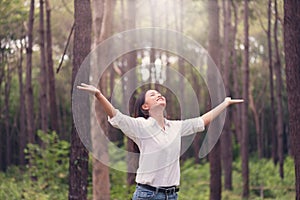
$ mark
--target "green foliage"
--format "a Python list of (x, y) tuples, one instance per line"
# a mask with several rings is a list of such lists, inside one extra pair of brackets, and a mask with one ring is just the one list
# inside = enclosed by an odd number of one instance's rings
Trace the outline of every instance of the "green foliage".
[(39, 199), (37, 200), (56, 199), (67, 199), (68, 183), (68, 166), (69, 148), (70, 146), (68, 142), (60, 140), (55, 132), (47, 134), (39, 130), (37, 134), (43, 143), (42, 147), (37, 144), (29, 144), (25, 151), (29, 162), (24, 171), (19, 167), (12, 167), (4, 174), (0, 174), (0, 199), (28, 199), (32, 200)]
[[(42, 144), (42, 147), (36, 144), (30, 144), (26, 150), (26, 154), (30, 164), (23, 169), (22, 167), (10, 167), (6, 173), (0, 173), (0, 199), (22, 199), (29, 200), (67, 199), (68, 191), (68, 169), (69, 143), (59, 139), (55, 132), (46, 134), (41, 131), (37, 132)], [(272, 160), (260, 159), (252, 157), (249, 163), (249, 171), (250, 199), (294, 199), (295, 195), (294, 184), (295, 186), (294, 162), (292, 158), (288, 157), (285, 159), (284, 170), (285, 177), (282, 181), (279, 175), (279, 166), (274, 166)], [(209, 180), (210, 176), (209, 169), (209, 163), (195, 164), (193, 159), (190, 159), (181, 164), (181, 181), (179, 194), (179, 199), (184, 200), (205, 200), (209, 199)], [(128, 186), (126, 180), (128, 173), (110, 168), (111, 199), (118, 200), (130, 199), (135, 189), (135, 186)], [(242, 189), (242, 178), (241, 161), (237, 157), (233, 163), (232, 179), (233, 177), (233, 191), (222, 191), (222, 199), (227, 200), (241, 199)], [(90, 162), (89, 169), (90, 173), (89, 182), (89, 191), (88, 199), (92, 199), (92, 179), (91, 181), (92, 162)], [(124, 157), (124, 155), (119, 155), (112, 149), (110, 153), (112, 159), (117, 160)], [(126, 169), (126, 163), (121, 161), (117, 163), (119, 169)]]
[(128, 186), (126, 181), (127, 175), (127, 173), (125, 172), (120, 171), (112, 169), (110, 171), (111, 190), (111, 199), (117, 200), (130, 199), (131, 199), (132, 196), (135, 189), (135, 185), (129, 186)]
[[(285, 178), (282, 181), (279, 175), (279, 166), (274, 166), (272, 160), (252, 158), (249, 163), (250, 175), (249, 173), (250, 199), (295, 199), (294, 185), (295, 185), (294, 163), (292, 158), (288, 157), (285, 160), (284, 170), (285, 174)], [(179, 195), (179, 199), (186, 200), (205, 200), (209, 199), (209, 163), (201, 164), (194, 164), (193, 160), (188, 160), (181, 166), (181, 183)], [(233, 162), (233, 171), (232, 175), (233, 181), (233, 191), (226, 191), (222, 188), (222, 199), (226, 200), (226, 199), (230, 200), (241, 199), (242, 189), (242, 180), (241, 161), (238, 159)]]
[(179, 199), (186, 200), (200, 200), (209, 199), (209, 165), (208, 163), (202, 164), (194, 164), (194, 162), (191, 158), (190, 160), (188, 160), (182, 165), (181, 170), (181, 182), (179, 194)]
[(23, 23), (27, 18), (28, 13), (27, 12), (26, 7), (24, 7), (24, 3), (23, 0), (1, 0), (0, 3), (0, 19), (1, 17), (0, 24), (0, 39), (7, 38), (5, 39), (10, 39), (14, 40), (19, 39), (23, 36), (24, 32), (24, 28)]

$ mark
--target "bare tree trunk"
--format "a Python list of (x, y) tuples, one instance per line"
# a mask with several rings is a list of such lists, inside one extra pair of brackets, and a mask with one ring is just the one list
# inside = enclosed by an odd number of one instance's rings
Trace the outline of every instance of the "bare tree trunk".
[(272, 0), (268, 0), (268, 28), (267, 32), (268, 42), (268, 48), (269, 68), (269, 75), (270, 89), (271, 109), (270, 122), (272, 123), (268, 123), (271, 125), (271, 131), (272, 151), (272, 157), (274, 164), (276, 164), (278, 159), (277, 154), (277, 140), (275, 127), (274, 125), (276, 124), (274, 118), (275, 114), (274, 99), (274, 95), (273, 76), (273, 68), (272, 51), (271, 32), (271, 21), (272, 4)]
[[(238, 76), (239, 78), (239, 72), (237, 60), (237, 54), (235, 49), (235, 45), (237, 30), (238, 23), (237, 8), (236, 4), (232, 1), (231, 0), (231, 4), (233, 8), (234, 16), (234, 24), (232, 28), (232, 36), (231, 40), (232, 42), (231, 46), (232, 52), (232, 62), (233, 60), (232, 67), (233, 87), (234, 91), (234, 95), (237, 99), (240, 95), (240, 91), (239, 82)], [(233, 117), (236, 137), (239, 144), (241, 144), (241, 119), (241, 111), (240, 106), (235, 106), (233, 109), (234, 112)]]
[[(95, 47), (110, 36), (112, 31), (112, 26), (113, 4), (115, 4), (115, 1), (107, 0), (98, 0), (93, 2), (94, 14), (93, 20), (94, 42), (93, 46)], [(109, 170), (108, 166), (107, 166), (95, 158), (93, 158), (93, 200), (110, 200), (110, 189)], [(93, 147), (94, 151), (108, 162), (109, 158), (108, 152), (108, 148), (105, 136), (99, 133), (95, 126), (92, 125), (92, 129)], [(108, 134), (108, 127), (107, 116), (104, 111), (102, 107), (97, 100), (95, 103), (95, 108), (97, 117), (102, 129), (107, 136)], [(99, 83), (102, 93), (108, 98), (108, 78), (106, 71), (101, 78)], [(97, 122), (92, 121), (92, 124)]]
[[(100, 161), (93, 157), (93, 173), (92, 171), (93, 178), (93, 200), (110, 200), (110, 188), (109, 171), (109, 167)], [(93, 147), (93, 153), (101, 156), (102, 159), (107, 163), (109, 162), (108, 147), (105, 136), (103, 134), (99, 134), (96, 124), (92, 124), (91, 128)], [(100, 125), (105, 134), (108, 135), (108, 127), (107, 116), (102, 106), (97, 102), (95, 102), (95, 109), (98, 120), (98, 122), (93, 120), (91, 123), (96, 123), (100, 122)], [(102, 88), (107, 87), (107, 82), (102, 78), (100, 83)], [(107, 93), (102, 93), (106, 96), (108, 96)]]
[[(136, 173), (130, 173), (131, 172), (136, 172), (136, 171), (138, 167), (138, 157), (136, 156), (129, 156), (133, 154), (128, 154), (127, 161), (127, 167), (129, 172), (127, 174), (127, 185), (131, 185), (135, 184), (135, 181)], [(133, 0), (129, 1), (127, 6), (128, 25), (128, 29), (134, 29), (136, 26), (136, 0)], [(127, 68), (128, 66), (127, 70), (130, 70), (136, 68), (137, 62), (136, 64), (137, 52), (135, 51), (132, 52), (126, 55), (127, 63), (128, 63)], [(139, 150), (137, 145), (129, 138), (127, 138), (127, 150), (130, 152), (139, 153)], [(135, 74), (131, 72), (128, 77), (128, 81), (127, 83), (129, 90), (132, 90), (135, 86), (137, 82)], [(129, 110), (130, 114), (133, 114), (133, 106), (135, 101), (134, 97), (130, 99)], [(151, 54), (155, 52), (151, 49)]]
[(299, 39), (300, 31), (300, 1), (294, 0), (285, 0), (284, 3), (284, 46), (285, 50), (286, 72), (286, 78), (288, 98), (289, 124), (289, 129), (292, 145), (294, 158), (295, 168), (295, 174), (296, 200), (300, 200), (300, 135), (300, 96), (300, 72), (299, 74), (300, 66), (300, 37)]
[(258, 157), (261, 159), (263, 156), (263, 149), (262, 138), (262, 134), (260, 126), (259, 114), (256, 107), (253, 97), (252, 92), (249, 92), (249, 106), (253, 114), (255, 123), (256, 137), (257, 141), (257, 145)]
[[(4, 148), (0, 148), (0, 170), (4, 170), (5, 166), (4, 159)], [(4, 78), (5, 72), (5, 68), (3, 67), (1, 68), (0, 69), (0, 94), (2, 94), (1, 89), (2, 89), (2, 85)], [(0, 136), (0, 145), (3, 146), (4, 146), (6, 141), (4, 141), (4, 135), (1, 131)], [(4, 52), (0, 52), (0, 63), (3, 63), (4, 61)], [(0, 95), (0, 113), (3, 113), (3, 108), (5, 107), (1, 104), (2, 102), (2, 98)], [(2, 120), (2, 116), (0, 114), (0, 120)], [(0, 40), (0, 46), (2, 45)]]
[(27, 137), (28, 143), (33, 143), (35, 142), (34, 135), (34, 129), (35, 131), (34, 124), (34, 111), (33, 107), (34, 103), (33, 97), (32, 80), (32, 54), (33, 38), (33, 34), (34, 14), (34, 0), (31, 0), (28, 27), (27, 33), (28, 41), (28, 45), (26, 49), (26, 90), (25, 94), (26, 104), (26, 111), (27, 133)]
[(249, 161), (248, 154), (249, 137), (248, 128), (248, 115), (249, 93), (249, 38), (248, 40), (249, 34), (248, 14), (249, 10), (248, 5), (248, 0), (244, 0), (244, 44), (245, 50), (244, 48), (243, 67), (243, 96), (244, 102), (242, 106), (242, 135), (241, 146), (242, 166), (243, 186), (243, 190), (242, 194), (243, 198), (248, 198), (249, 194), (249, 172), (248, 159)]
[[(200, 142), (201, 136), (201, 134), (196, 134), (192, 144), (194, 153), (194, 157), (195, 163), (200, 163), (199, 153), (200, 149), (200, 145), (201, 141)], [(195, 94), (197, 94), (198, 99), (201, 99), (201, 90), (199, 82), (199, 80), (198, 76), (193, 75), (192, 77), (193, 81), (192, 82), (193, 88), (195, 92)]]
[[(219, 48), (220, 44), (219, 27), (219, 9), (218, 0), (211, 0), (207, 2), (208, 10), (208, 16), (210, 25), (208, 39), (209, 44), (208, 47), (208, 51), (217, 66), (220, 66), (220, 53)], [(215, 145), (212, 150), (209, 154), (210, 170), (210, 200), (217, 200), (221, 199), (222, 184), (221, 181), (221, 145), (219, 140)], [(213, 77), (214, 75), (211, 69), (212, 67), (208, 66), (207, 74), (208, 78), (208, 82), (214, 81)], [(213, 83), (209, 85), (214, 85)], [(216, 89), (218, 88), (213, 88)]]
[(21, 165), (25, 165), (25, 159), (24, 150), (26, 146), (27, 141), (26, 138), (25, 116), (26, 114), (25, 106), (25, 102), (23, 98), (24, 96), (24, 92), (23, 73), (23, 43), (21, 39), (20, 58), (18, 69), (19, 87), (19, 92), (20, 96), (19, 100), (20, 112), (20, 117), (19, 121), (20, 125), (20, 129), (18, 138), (19, 144), (19, 164)]
[(55, 80), (53, 67), (52, 48), (52, 43), (51, 22), (51, 9), (50, 2), (49, 0), (45, 0), (46, 6), (46, 31), (47, 51), (47, 59), (48, 79), (48, 85), (49, 85), (48, 89), (48, 93), (50, 109), (50, 115), (51, 129), (57, 132), (59, 132), (58, 119), (57, 106), (56, 97)]
[(40, 13), (39, 26), (40, 42), (40, 60), (41, 58), (39, 82), (40, 86), (39, 91), (39, 95), (40, 115), (41, 129), (45, 132), (49, 131), (48, 130), (48, 113), (47, 105), (48, 107), (47, 94), (47, 75), (46, 60), (45, 43), (44, 22), (44, 2), (45, 1), (41, 0), (39, 1), (40, 5)]
[(275, 0), (274, 4), (275, 10), (274, 34), (274, 38), (275, 48), (276, 58), (274, 67), (276, 75), (276, 88), (277, 96), (276, 94), (277, 112), (277, 123), (276, 121), (277, 126), (278, 148), (279, 168), (279, 173), (282, 180), (284, 177), (284, 173), (283, 166), (284, 162), (283, 151), (283, 114), (282, 95), (282, 91), (283, 87), (281, 69), (281, 62), (279, 53), (278, 42), (277, 31), (278, 33), (278, 22), (279, 18), (278, 17), (277, 0)]
[[(87, 199), (88, 172), (88, 152), (82, 143), (80, 139), (76, 129), (74, 123), (72, 123), (71, 142), (70, 152), (69, 175), (69, 194), (68, 198), (71, 200)], [(91, 6), (89, 0), (74, 0), (74, 13), (75, 23), (74, 36), (73, 61), (72, 82), (71, 86), (74, 83), (76, 75), (81, 64), (90, 51), (91, 47), (92, 20), (91, 11)], [(85, 100), (89, 102), (88, 95)], [(88, 80), (88, 77), (85, 78)]]
[(6, 163), (6, 168), (10, 166), (11, 165), (12, 155), (11, 135), (10, 128), (10, 113), (9, 111), (10, 107), (9, 100), (11, 83), (10, 66), (9, 62), (7, 60), (6, 65), (7, 67), (5, 77), (4, 99), (4, 108), (5, 124), (6, 142), (6, 155), (5, 159)]
[[(225, 190), (232, 190), (232, 156), (232, 138), (230, 130), (230, 115), (227, 115), (225, 122), (224, 128), (221, 137), (221, 150), (222, 162), (222, 166), (224, 173), (224, 186)], [(223, 54), (224, 61), (223, 78), (225, 86), (226, 94), (228, 97), (230, 94), (229, 87), (229, 80), (230, 72), (229, 65), (231, 58), (230, 52), (229, 49), (230, 44), (231, 22), (231, 3), (226, 0), (222, 0), (223, 4), (224, 24), (224, 56)]]

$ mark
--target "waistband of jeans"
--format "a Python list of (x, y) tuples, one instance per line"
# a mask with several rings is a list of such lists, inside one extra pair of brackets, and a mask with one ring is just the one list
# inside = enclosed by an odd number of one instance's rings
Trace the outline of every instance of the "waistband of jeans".
[(149, 190), (156, 192), (161, 192), (167, 194), (171, 194), (179, 191), (179, 187), (175, 186), (171, 186), (165, 187), (166, 186), (159, 187), (155, 187), (145, 184), (143, 184), (137, 183), (137, 185)]

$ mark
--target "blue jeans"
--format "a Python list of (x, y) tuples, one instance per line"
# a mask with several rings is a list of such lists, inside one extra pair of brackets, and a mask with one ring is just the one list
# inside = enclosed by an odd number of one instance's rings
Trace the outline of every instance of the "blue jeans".
[(141, 186), (137, 185), (136, 188), (135, 192), (134, 192), (132, 200), (177, 200), (177, 196), (178, 196), (176, 192), (170, 194), (166, 194), (162, 192), (158, 192), (147, 189)]

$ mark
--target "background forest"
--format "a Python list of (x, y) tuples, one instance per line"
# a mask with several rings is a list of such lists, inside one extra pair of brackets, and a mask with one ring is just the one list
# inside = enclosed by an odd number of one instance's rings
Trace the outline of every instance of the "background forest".
[[(298, 178), (300, 160), (297, 156), (300, 148), (299, 127), (299, 85), (299, 61), (293, 47), (293, 43), (299, 48), (300, 42), (293, 42), (292, 38), (299, 33), (300, 24), (293, 25), (292, 16), (299, 11), (299, 2), (278, 0), (93, 0), (51, 0), (0, 0), (0, 171), (0, 199), (102, 199), (130, 199), (135, 187), (135, 174), (123, 172), (109, 167), (101, 163), (90, 154), (81, 142), (73, 122), (71, 95), (76, 74), (82, 62), (89, 52), (111, 36), (124, 31), (138, 28), (155, 27), (179, 32), (203, 46), (219, 68), (224, 82), (226, 95), (246, 100), (243, 104), (228, 109), (222, 135), (208, 156), (199, 159), (199, 151), (205, 134), (196, 134), (193, 141), (181, 158), (181, 181), (179, 199), (187, 200), (196, 199), (300, 199)], [(195, 106), (190, 103), (189, 95), (192, 89), (197, 95), (200, 112), (204, 112), (212, 107), (209, 94), (204, 79), (187, 60), (174, 53), (146, 47), (127, 53), (113, 61), (105, 71), (98, 85), (107, 98), (111, 97), (116, 84), (121, 81), (121, 86), (116, 93), (114, 105), (119, 108), (127, 98), (131, 98), (128, 107), (131, 113), (135, 94), (129, 97), (128, 91), (133, 87), (132, 82), (146, 83), (149, 79), (153, 83), (147, 86), (158, 89), (169, 99), (167, 111), (170, 118), (177, 119), (183, 116), (188, 117)], [(98, 120), (107, 137), (118, 147), (125, 150), (136, 152), (138, 147), (129, 139), (124, 137), (120, 131), (109, 126), (103, 111), (99, 105), (95, 105)], [(96, 150), (105, 151), (111, 161), (115, 161), (120, 168), (135, 168), (137, 160), (128, 160), (125, 154), (118, 154), (107, 144)], [(178, 90), (184, 95), (180, 100), (187, 105), (183, 111), (172, 92), (163, 87), (164, 84), (175, 85), (179, 83)], [(168, 69), (177, 70), (185, 79), (174, 79)], [(166, 37), (159, 40), (166, 45), (172, 42)], [(134, 76), (124, 77), (129, 70), (134, 70)], [(286, 54), (290, 56), (292, 64), (288, 65)], [(213, 76), (208, 67), (207, 76)], [(187, 87), (184, 81), (188, 81), (191, 87)], [(295, 17), (295, 21), (300, 21), (299, 16)], [(91, 134), (95, 134), (95, 130), (91, 129)], [(284, 26), (285, 21), (291, 24)], [(285, 45), (284, 40), (290, 38)]]

